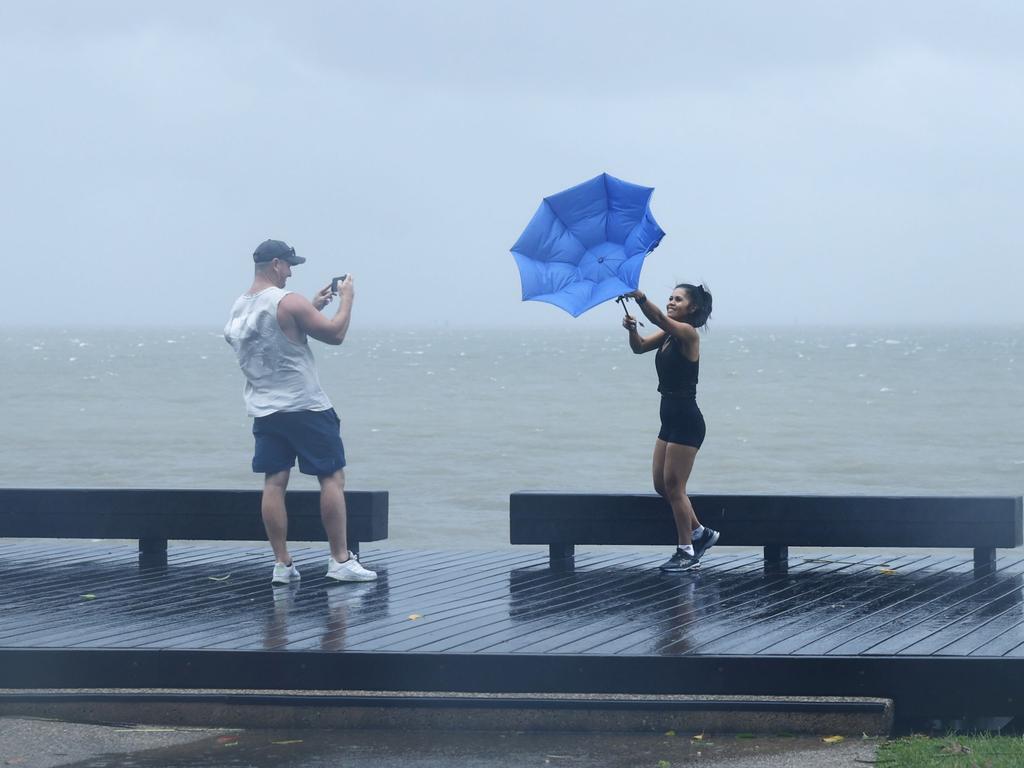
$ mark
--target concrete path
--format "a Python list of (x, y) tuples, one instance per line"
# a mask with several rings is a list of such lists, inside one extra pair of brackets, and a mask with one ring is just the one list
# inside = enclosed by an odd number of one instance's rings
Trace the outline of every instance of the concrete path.
[(878, 741), (851, 738), (829, 745), (819, 737), (750, 737), (706, 734), (696, 740), (694, 734), (594, 733), (531, 733), (507, 731), (341, 730), (242, 730), (144, 726), (116, 727), (2, 716), (0, 722), (0, 765), (24, 768), (51, 768), (56, 766), (103, 767), (129, 765), (138, 768), (245, 766), (276, 768), (336, 768), (349, 765), (361, 768), (522, 768), (526, 766), (578, 766), (616, 768), (674, 768), (688, 764), (726, 768), (810, 768), (862, 765), (873, 759)]

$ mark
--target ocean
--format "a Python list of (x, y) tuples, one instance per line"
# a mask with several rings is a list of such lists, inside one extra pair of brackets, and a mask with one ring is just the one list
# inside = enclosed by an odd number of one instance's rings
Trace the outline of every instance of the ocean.
[[(622, 329), (472, 330), (440, 329), (374, 330), (355, 325), (341, 348), (313, 343), (322, 381), (341, 418), (349, 488), (389, 490), (391, 542), (394, 546), (439, 549), (487, 549), (508, 546), (508, 494), (519, 489), (644, 492), (651, 488), (651, 453), (659, 425), (654, 355), (632, 355)], [(865, 494), (1024, 494), (1024, 328), (787, 328), (715, 328), (703, 336), (698, 400), (708, 424), (708, 436), (694, 466), (690, 492)], [(7, 329), (0, 331), (0, 433), (0, 485), (11, 487), (257, 488), (262, 479), (250, 471), (252, 439), (241, 396), (242, 376), (219, 329)], [(316, 481), (294, 471), (291, 488), (316, 488)]]

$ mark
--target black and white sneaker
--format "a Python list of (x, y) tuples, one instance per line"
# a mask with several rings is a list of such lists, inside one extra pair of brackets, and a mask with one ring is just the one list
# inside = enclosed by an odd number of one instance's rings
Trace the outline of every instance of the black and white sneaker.
[(658, 568), (663, 572), (682, 572), (700, 567), (700, 555), (691, 555), (678, 548), (670, 559)]
[(702, 535), (697, 539), (692, 542), (695, 554), (698, 559), (702, 558), (710, 548), (716, 544), (720, 536), (719, 532), (710, 528), (705, 526)]

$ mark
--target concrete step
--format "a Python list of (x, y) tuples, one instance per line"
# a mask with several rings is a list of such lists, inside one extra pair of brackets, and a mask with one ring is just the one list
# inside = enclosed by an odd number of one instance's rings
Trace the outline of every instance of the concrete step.
[(73, 722), (262, 728), (374, 728), (557, 731), (652, 732), (676, 731), (680, 736), (706, 733), (800, 734), (887, 736), (894, 725), (891, 699), (786, 697), (575, 695), (428, 693), (236, 691), (160, 691), (24, 691), (0, 693), (0, 715), (57, 718)]

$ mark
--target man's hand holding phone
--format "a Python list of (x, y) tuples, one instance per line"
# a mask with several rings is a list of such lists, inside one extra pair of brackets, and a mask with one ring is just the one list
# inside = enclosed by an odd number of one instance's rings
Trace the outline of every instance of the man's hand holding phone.
[(342, 293), (350, 298), (354, 295), (353, 279), (350, 274), (344, 274), (340, 276), (333, 278), (331, 285), (331, 289), (334, 294)]
[(331, 302), (340, 291), (345, 292), (351, 297), (353, 292), (352, 285), (352, 279), (348, 274), (344, 274), (333, 278), (329, 284), (317, 292), (312, 300), (313, 305), (317, 310), (321, 310)]
[(316, 293), (312, 299), (311, 302), (315, 308), (319, 311), (328, 305), (333, 300), (332, 285), (327, 285)]

